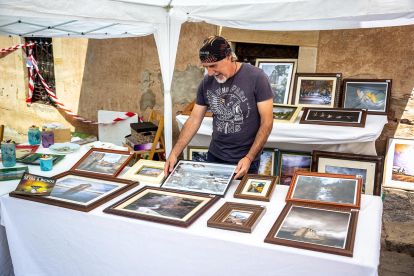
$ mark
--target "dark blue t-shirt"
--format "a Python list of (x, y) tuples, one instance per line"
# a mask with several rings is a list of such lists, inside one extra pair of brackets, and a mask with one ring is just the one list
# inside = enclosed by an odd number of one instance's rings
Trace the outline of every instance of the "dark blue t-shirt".
[[(220, 91), (220, 85), (213, 76), (206, 75), (199, 85), (197, 93), (196, 104), (204, 106), (208, 105), (213, 113), (213, 129), (212, 140), (210, 144), (209, 151), (218, 158), (231, 162), (237, 162), (242, 158), (247, 155), (253, 143), (260, 125), (260, 116), (257, 106), (257, 102), (265, 101), (274, 97), (268, 77), (262, 69), (249, 64), (243, 63), (234, 76), (230, 78), (222, 85), (224, 91)], [(261, 150), (254, 160), (260, 160)], [(229, 86), (232, 82), (232, 87), (229, 93)], [(225, 96), (225, 103), (221, 102)]]

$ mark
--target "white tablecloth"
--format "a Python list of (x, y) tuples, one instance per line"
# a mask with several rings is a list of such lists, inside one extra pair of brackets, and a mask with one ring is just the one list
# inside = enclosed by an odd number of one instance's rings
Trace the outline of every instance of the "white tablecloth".
[[(1, 222), (6, 227), (9, 244), (16, 275), (181, 275), (328, 275), (376, 275), (379, 262), (382, 204), (380, 197), (362, 195), (361, 209), (358, 221), (353, 258), (264, 243), (265, 238), (283, 208), (288, 187), (278, 185), (270, 202), (259, 202), (232, 198), (239, 181), (233, 181), (225, 199), (221, 199), (188, 228), (183, 228), (103, 213), (103, 209), (143, 186), (138, 187), (87, 213), (67, 209), (10, 197), (6, 195), (1, 198)], [(266, 206), (268, 210), (252, 234), (236, 232), (207, 227), (207, 221), (226, 201), (241, 202)]]
[[(274, 123), (272, 131), (265, 145), (268, 148), (274, 148), (305, 151), (320, 150), (336, 152), (343, 152), (359, 154), (376, 155), (375, 145), (375, 141), (381, 133), (384, 126), (388, 121), (386, 115), (368, 115), (366, 121), (365, 128), (303, 124), (299, 124), (301, 113), (294, 123)], [(205, 117), (197, 133), (189, 144), (195, 146), (209, 146), (211, 140), (212, 128), (212, 117)], [(185, 115), (177, 115), (176, 119), (181, 130), (184, 124), (189, 117)]]

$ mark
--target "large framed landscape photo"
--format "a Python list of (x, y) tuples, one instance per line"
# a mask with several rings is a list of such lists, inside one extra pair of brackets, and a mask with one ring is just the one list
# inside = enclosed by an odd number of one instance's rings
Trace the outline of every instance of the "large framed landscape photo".
[(368, 114), (383, 115), (387, 115), (389, 111), (390, 105), (392, 79), (345, 79), (343, 86), (342, 104), (341, 106), (345, 108), (358, 109), (368, 109)]
[(85, 172), (97, 175), (107, 175), (115, 177), (118, 175), (134, 156), (134, 154), (127, 151), (112, 150), (106, 149), (96, 148), (92, 148), (69, 170), (74, 171)]
[(302, 116), (299, 124), (306, 124), (329, 125), (338, 126), (361, 127), (365, 127), (367, 112), (366, 110), (335, 108), (329, 108), (331, 109), (323, 108), (304, 108)]
[(164, 189), (147, 186), (121, 200), (105, 209), (104, 212), (116, 215), (145, 220), (168, 224), (176, 226), (188, 227), (202, 214), (221, 198), (220, 197), (183, 192), (170, 189)]
[(273, 101), (273, 102), (279, 104), (287, 104), (291, 101), (294, 77), (296, 73), (297, 63), (297, 59), (256, 59), (256, 66), (262, 69), (266, 74), (269, 78), (271, 85), (273, 91), (275, 95)]
[(218, 195), (224, 197), (232, 180), (237, 165), (232, 165), (215, 163), (191, 161), (187, 160), (179, 160), (173, 170), (164, 181), (161, 187), (185, 191), (214, 195)]
[(265, 239), (265, 242), (280, 245), (345, 256), (352, 257), (358, 216), (358, 211), (352, 211), (348, 209), (333, 208), (313, 205), (294, 203), (288, 202), (285, 206), (280, 215)]
[(79, 172), (68, 171), (53, 177), (58, 179), (57, 181), (50, 195), (51, 196), (40, 196), (34, 197), (22, 195), (10, 194), (10, 196), (28, 200), (66, 208), (86, 212), (90, 211), (119, 195), (124, 192), (129, 190), (137, 186), (138, 182), (110, 177), (111, 176), (97, 176)]

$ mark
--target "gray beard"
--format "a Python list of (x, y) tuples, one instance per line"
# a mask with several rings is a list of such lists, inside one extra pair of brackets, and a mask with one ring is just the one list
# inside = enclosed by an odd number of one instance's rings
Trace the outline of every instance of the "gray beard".
[(227, 79), (223, 74), (222, 77), (223, 75), (223, 79), (220, 79), (216, 77), (218, 75), (222, 73), (216, 72), (218, 73), (216, 73), (213, 75), (217, 82), (221, 84), (225, 83), (227, 80)]

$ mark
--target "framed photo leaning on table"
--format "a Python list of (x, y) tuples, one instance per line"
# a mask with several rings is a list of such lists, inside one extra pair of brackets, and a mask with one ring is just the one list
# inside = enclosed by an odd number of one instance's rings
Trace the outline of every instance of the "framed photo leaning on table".
[(273, 105), (273, 120), (274, 122), (285, 123), (294, 123), (302, 108), (301, 106), (288, 105), (274, 104)]
[(342, 74), (338, 73), (297, 73), (295, 77), (295, 82), (291, 104), (306, 107), (314, 107), (329, 108), (338, 107), (339, 101), (340, 87)]
[(270, 200), (277, 182), (278, 176), (268, 176), (252, 174), (246, 174), (241, 181), (234, 194), (234, 198), (240, 198), (244, 199), (253, 200), (265, 201), (269, 202)]
[(187, 146), (187, 160), (200, 161), (202, 162), (207, 161), (207, 160), (208, 151), (209, 147), (193, 146), (192, 146)]
[(344, 79), (342, 101), (342, 107), (346, 108), (357, 109), (368, 109), (368, 114), (383, 115), (388, 115), (390, 106), (391, 91), (392, 79)]
[(164, 172), (164, 168), (165, 162), (141, 159), (131, 167), (121, 178), (126, 179), (137, 181), (141, 181), (159, 184), (162, 182), (165, 176)]
[(57, 181), (50, 195), (51, 196), (31, 196), (19, 195), (10, 193), (9, 196), (47, 204), (84, 212), (88, 212), (92, 210), (117, 196), (139, 185), (138, 182), (116, 178), (109, 176), (99, 176), (82, 172), (68, 171), (52, 177), (57, 178)]
[(258, 174), (261, 175), (276, 175), (277, 165), (277, 155), (278, 149), (276, 149), (264, 148), (260, 160), (259, 170)]
[(361, 127), (365, 127), (366, 118), (367, 114), (367, 110), (357, 109), (330, 108), (329, 108), (304, 108), (302, 116), (299, 124), (306, 124), (329, 125), (338, 126)]
[(314, 172), (330, 173), (354, 175), (361, 176), (362, 178), (362, 194), (381, 196), (381, 187), (383, 175), (384, 158), (381, 156), (375, 156), (354, 154), (330, 152), (318, 151), (313, 151), (314, 168), (313, 169)]
[(272, 89), (275, 95), (273, 99), (273, 103), (283, 104), (287, 104), (291, 101), (292, 93), (292, 86), (294, 78), (296, 73), (297, 65), (297, 59), (256, 59), (256, 66), (262, 69), (266, 74), (269, 78)]
[(312, 168), (312, 156), (311, 152), (292, 151), (284, 150), (278, 150), (277, 172), (277, 176), (279, 176), (278, 183), (284, 185), (290, 185), (295, 171), (303, 171), (310, 172)]

